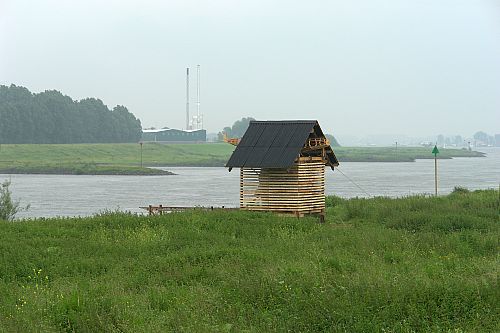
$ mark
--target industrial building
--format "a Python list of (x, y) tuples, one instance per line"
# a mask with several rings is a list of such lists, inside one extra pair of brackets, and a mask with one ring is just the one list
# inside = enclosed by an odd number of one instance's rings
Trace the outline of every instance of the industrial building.
[(206, 142), (206, 130), (202, 129), (192, 130), (185, 130), (166, 128), (161, 129), (147, 129), (143, 130), (142, 137), (142, 142), (176, 142), (180, 143), (187, 142), (191, 143), (198, 142)]

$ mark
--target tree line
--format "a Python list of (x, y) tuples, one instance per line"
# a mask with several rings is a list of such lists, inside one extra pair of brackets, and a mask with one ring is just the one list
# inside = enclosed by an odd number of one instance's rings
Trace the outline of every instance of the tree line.
[(14, 85), (8, 86), (0, 85), (0, 143), (108, 143), (139, 142), (142, 132), (141, 122), (125, 106), (117, 105), (111, 111), (101, 100), (94, 98), (87, 98), (76, 101), (56, 90), (50, 90), (39, 93), (32, 93), (26, 88)]
[(222, 131), (218, 133), (218, 141), (222, 141), (223, 139), (224, 133), (227, 137), (232, 138), (241, 138), (244, 134), (249, 126), (250, 121), (254, 121), (255, 119), (251, 117), (245, 117), (240, 120), (235, 121), (232, 126), (228, 126), (224, 127)]

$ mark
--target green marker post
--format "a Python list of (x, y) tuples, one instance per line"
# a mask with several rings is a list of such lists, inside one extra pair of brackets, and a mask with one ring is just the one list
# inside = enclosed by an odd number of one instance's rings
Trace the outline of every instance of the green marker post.
[(432, 155), (433, 153), (435, 157), (435, 196), (439, 195), (438, 194), (438, 186), (437, 169), (437, 155), (439, 152), (439, 151), (436, 144), (432, 151)]
[(140, 167), (143, 168), (143, 142), (141, 141), (139, 142), (140, 146)]

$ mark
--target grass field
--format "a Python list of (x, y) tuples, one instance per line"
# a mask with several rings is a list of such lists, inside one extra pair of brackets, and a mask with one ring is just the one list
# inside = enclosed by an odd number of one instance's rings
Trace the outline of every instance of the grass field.
[(500, 331), (499, 244), (499, 191), (490, 190), (473, 192), (457, 191), (446, 197), (428, 197), (353, 199), (328, 198), (327, 220), (323, 225), (310, 218), (301, 219), (249, 212), (193, 211), (154, 217), (141, 217), (123, 213), (107, 213), (88, 218), (44, 219), (0, 223), (0, 332), (330, 332), (496, 332)]
[[(4, 145), (0, 148), (0, 173), (41, 173), (96, 174), (148, 174), (161, 172), (140, 167), (141, 155), (140, 146), (136, 144), (75, 144), (61, 145), (57, 144), (49, 145)], [(142, 157), (144, 166), (224, 166), (234, 148), (233, 146), (223, 143), (205, 144), (143, 144)], [(378, 161), (389, 162), (398, 161), (402, 162), (413, 161), (417, 158), (432, 158), (431, 149), (418, 147), (404, 148), (385, 148), (340, 147), (335, 149), (336, 155), (341, 162), (357, 161), (362, 162)], [(474, 157), (485, 156), (481, 153), (455, 149), (442, 149), (439, 158), (466, 157)]]

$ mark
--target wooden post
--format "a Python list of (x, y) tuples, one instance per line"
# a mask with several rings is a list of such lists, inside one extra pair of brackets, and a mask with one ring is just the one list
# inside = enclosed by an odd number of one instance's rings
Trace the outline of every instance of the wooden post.
[(159, 215), (163, 215), (162, 205), (160, 203), (159, 207), (159, 211), (158, 209), (159, 212)]
[(438, 194), (438, 186), (437, 169), (437, 155), (439, 152), (439, 151), (436, 144), (435, 146), (432, 151), (432, 152), (435, 156), (435, 196), (439, 195)]
[(437, 167), (437, 155), (435, 155), (435, 196), (439, 195), (438, 194), (438, 184)]
[(398, 162), (398, 143), (396, 140), (395, 144), (396, 150), (396, 162)]
[(244, 169), (242, 166), (240, 169), (240, 208), (244, 208), (244, 194), (243, 196), (244, 190)]
[(143, 168), (143, 143), (141, 140), (140, 145), (140, 167)]
[(321, 214), (320, 212), (319, 221), (321, 223), (325, 223), (325, 213), (324, 210)]

